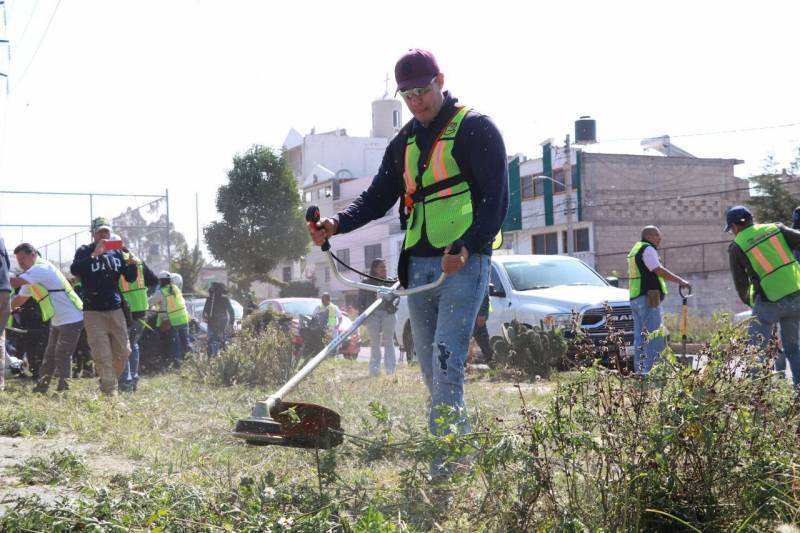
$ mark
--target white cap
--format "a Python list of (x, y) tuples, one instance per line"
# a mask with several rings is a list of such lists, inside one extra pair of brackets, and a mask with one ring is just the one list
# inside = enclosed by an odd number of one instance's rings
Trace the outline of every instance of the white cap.
[(167, 271), (161, 271), (158, 276), (159, 279), (171, 279), (171, 274)]

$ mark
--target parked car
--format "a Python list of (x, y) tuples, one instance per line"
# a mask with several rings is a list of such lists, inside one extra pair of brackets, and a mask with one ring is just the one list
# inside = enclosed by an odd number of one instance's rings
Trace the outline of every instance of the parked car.
[[(629, 301), (628, 291), (612, 285), (613, 278), (606, 279), (582, 261), (573, 257), (553, 255), (497, 255), (492, 257), (489, 290), (492, 310), (487, 321), (487, 327), (492, 338), (505, 338), (505, 328), (513, 319), (530, 326), (540, 325), (545, 328), (567, 327), (572, 323), (574, 313), (581, 328), (597, 346), (608, 337), (608, 317), (613, 316), (614, 329), (623, 332), (625, 343), (625, 356), (630, 357), (633, 352), (633, 317)], [(413, 351), (413, 338), (408, 317), (408, 307), (404, 297), (398, 309), (395, 336), (397, 342), (409, 358)], [(606, 310), (606, 305), (610, 306), (610, 316)]]
[[(301, 317), (312, 317), (317, 311), (321, 305), (321, 298), (292, 297), (292, 298), (280, 298), (263, 300), (258, 306), (258, 310), (270, 309), (276, 312), (288, 315), (293, 318), (292, 322), (293, 342), (297, 348), (303, 342), (300, 335)], [(339, 353), (349, 359), (356, 359), (360, 348), (358, 331), (356, 331), (339, 346)], [(352, 320), (343, 312), (342, 319), (337, 329), (337, 334), (344, 332), (352, 326)]]

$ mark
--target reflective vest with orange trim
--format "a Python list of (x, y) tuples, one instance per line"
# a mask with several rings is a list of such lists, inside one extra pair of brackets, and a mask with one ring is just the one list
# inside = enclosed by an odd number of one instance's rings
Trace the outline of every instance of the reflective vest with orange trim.
[(83, 309), (82, 301), (60, 270), (59, 270), (50, 263), (38, 257), (34, 263), (36, 265), (48, 265), (54, 269), (62, 287), (61, 289), (53, 289), (49, 290), (41, 284), (30, 284), (31, 295), (38, 304), (40, 308), (43, 322), (48, 321), (54, 316), (55, 312), (49, 292), (64, 292), (72, 304), (79, 310)]
[(773, 224), (755, 224), (740, 231), (735, 238), (735, 242), (745, 254), (759, 280), (762, 291), (769, 301), (775, 302), (790, 294), (800, 291), (800, 266), (777, 225)]
[[(171, 326), (180, 326), (189, 323), (189, 318), (184, 299), (180, 291), (173, 285), (171, 284), (160, 288), (161, 293), (163, 298), (162, 309), (165, 309)], [(158, 328), (163, 321), (163, 313), (159, 312), (157, 323)]]
[(143, 267), (141, 261), (137, 265), (137, 276), (135, 282), (128, 282), (123, 275), (119, 277), (119, 288), (121, 293), (127, 302), (131, 312), (142, 312), (148, 310), (147, 293), (147, 289), (145, 285)]
[(473, 223), (473, 209), (470, 187), (452, 154), (456, 136), (463, 120), (469, 111), (469, 107), (460, 107), (431, 149), (430, 163), (423, 170), (422, 176), (418, 176), (421, 153), (416, 143), (415, 135), (409, 135), (406, 144), (403, 175), (405, 192), (405, 207), (411, 210), (406, 224), (405, 249), (409, 249), (418, 243), (422, 236), (423, 227), (428, 241), (433, 247), (443, 248), (461, 237)]

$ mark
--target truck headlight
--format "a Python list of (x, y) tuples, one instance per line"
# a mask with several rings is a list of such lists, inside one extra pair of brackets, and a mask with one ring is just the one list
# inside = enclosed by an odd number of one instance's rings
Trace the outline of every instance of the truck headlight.
[(574, 322), (574, 315), (571, 313), (559, 313), (557, 314), (553, 314), (547, 315), (543, 318), (542, 323), (545, 329), (552, 329), (556, 328), (568, 330), (571, 330)]

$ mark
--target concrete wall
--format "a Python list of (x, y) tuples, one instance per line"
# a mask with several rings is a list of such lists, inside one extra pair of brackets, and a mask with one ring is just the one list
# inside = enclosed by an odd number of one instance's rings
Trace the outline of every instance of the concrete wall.
[[(696, 282), (697, 295), (691, 303), (698, 311), (708, 315), (717, 310), (742, 311), (728, 272), (727, 246), (732, 237), (722, 232), (725, 211), (732, 205), (747, 202), (746, 181), (734, 176), (735, 160), (600, 154), (583, 154), (583, 219), (593, 221), (597, 269), (604, 275), (619, 274), (621, 278), (627, 277), (625, 256), (639, 238), (642, 227), (653, 223), (661, 229), (663, 238), (659, 252), (665, 266), (674, 272)], [(675, 290), (666, 303), (667, 309), (679, 309), (680, 301)]]

